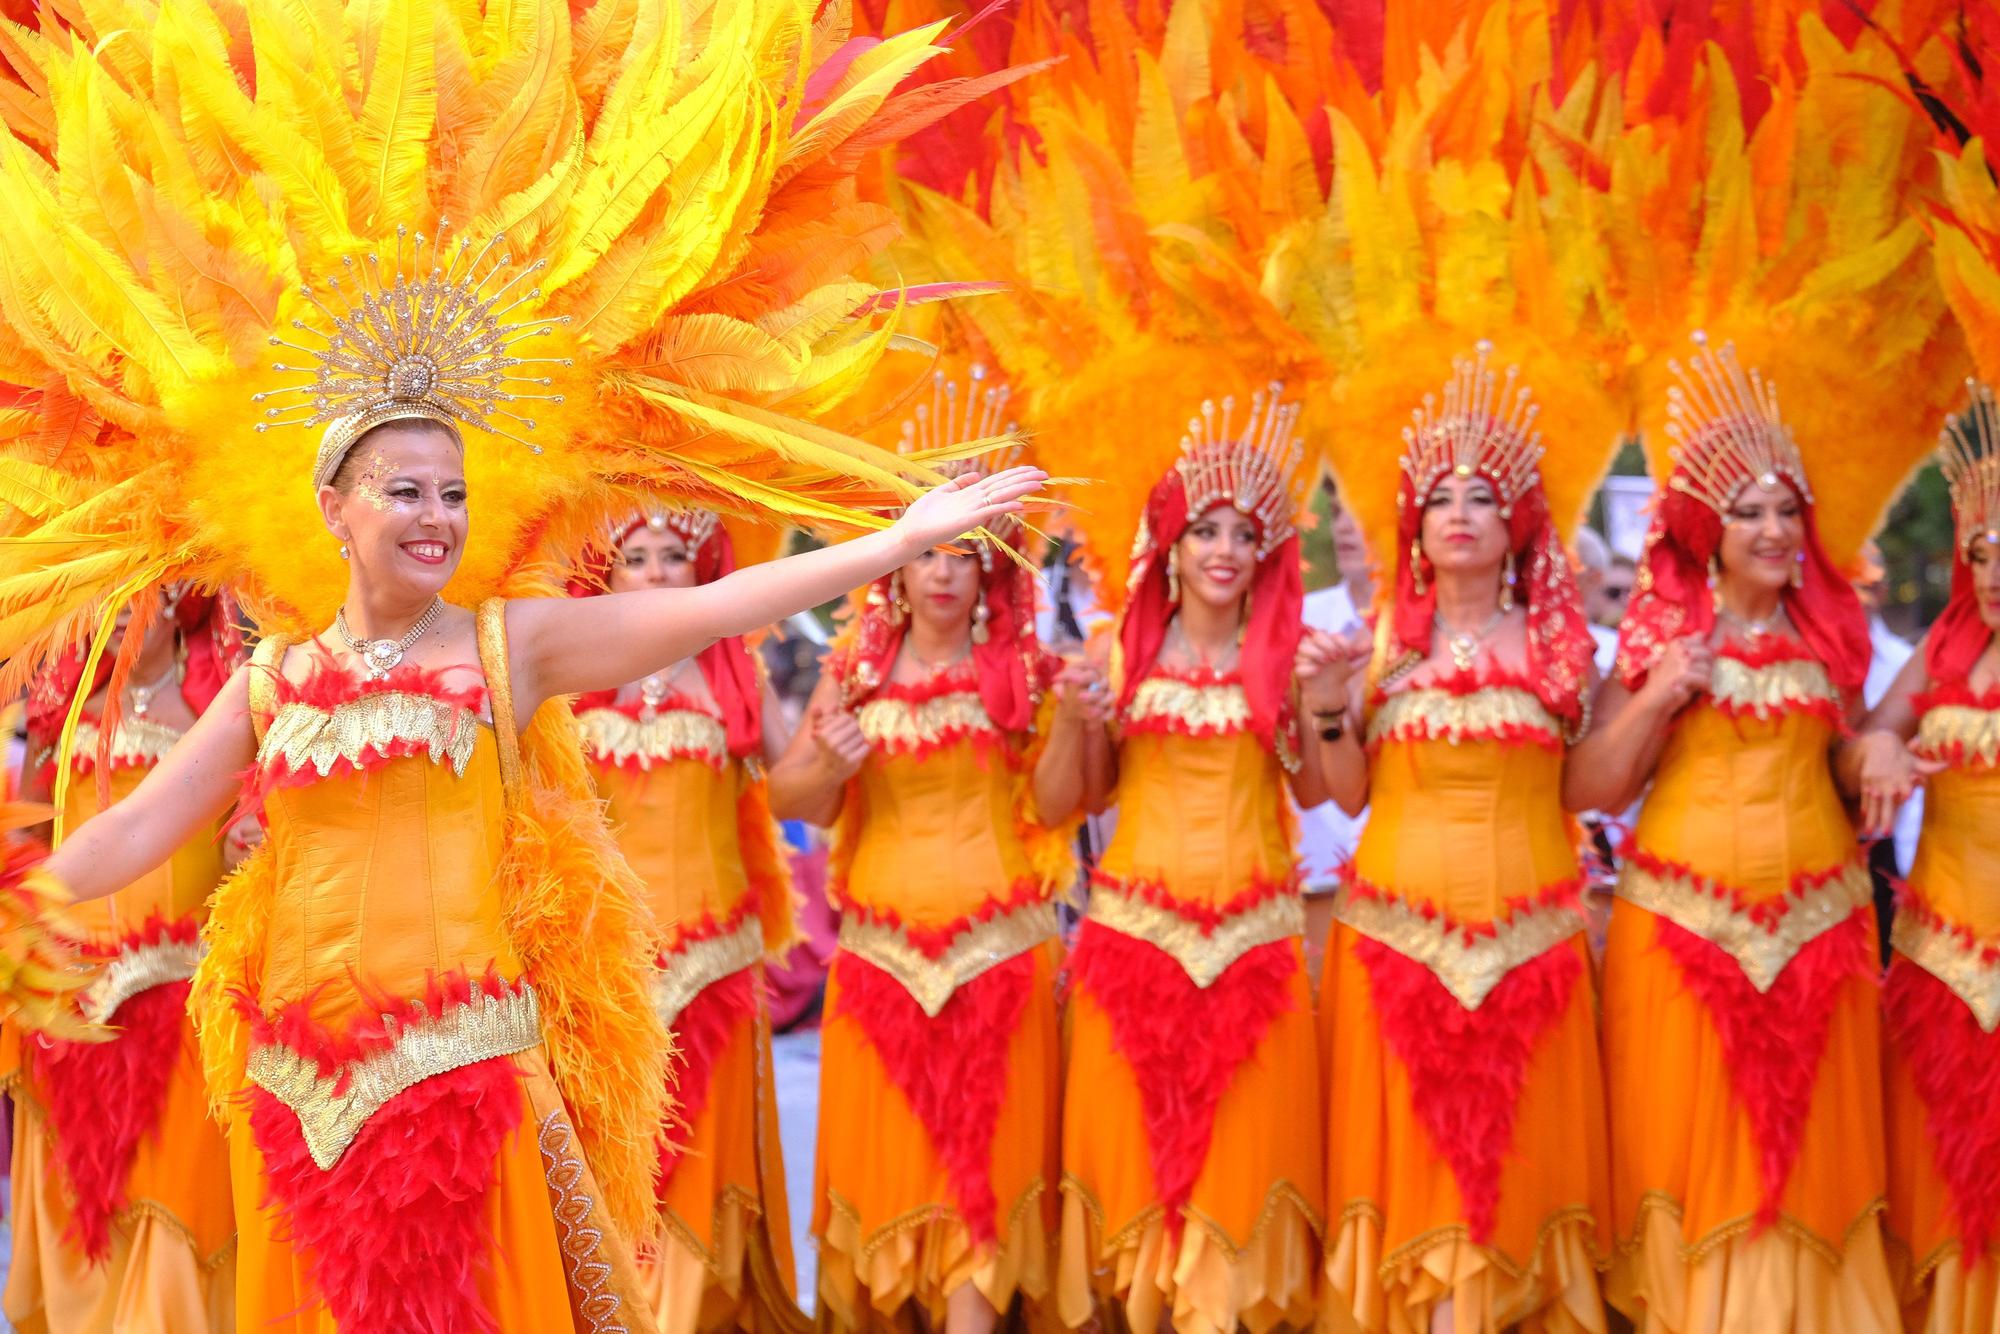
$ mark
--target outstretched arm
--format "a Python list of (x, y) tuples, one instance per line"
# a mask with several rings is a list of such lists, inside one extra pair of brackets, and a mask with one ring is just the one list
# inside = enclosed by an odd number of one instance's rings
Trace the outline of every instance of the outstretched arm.
[(78, 900), (95, 899), (125, 887), (168, 860), (195, 833), (210, 831), (238, 793), (240, 775), (255, 759), (255, 741), (249, 713), (248, 666), (236, 670), (212, 705), (128, 797), (100, 813), (71, 833), (49, 859), (45, 868)]
[(937, 545), (1017, 512), (1047, 476), (1037, 468), (1014, 468), (983, 479), (968, 473), (919, 496), (892, 527), (818, 550), (743, 568), (710, 583), (684, 589), (648, 589), (585, 599), (525, 599), (509, 605), (508, 618), (517, 717), (525, 721), (546, 697), (615, 688), (694, 654), (720, 639), (750, 632), (865, 585)]

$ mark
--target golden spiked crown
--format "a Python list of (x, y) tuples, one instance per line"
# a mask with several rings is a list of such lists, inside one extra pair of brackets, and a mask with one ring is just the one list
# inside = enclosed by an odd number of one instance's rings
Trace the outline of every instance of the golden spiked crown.
[(1964, 413), (1948, 418), (1939, 440), (1939, 459), (1952, 501), (1957, 549), (1963, 555), (1977, 539), (2000, 544), (2000, 417), (1991, 385), (1969, 379), (1970, 403)]
[(1258, 558), (1266, 557), (1294, 534), (1295, 499), (1292, 487), (1304, 452), (1298, 426), (1301, 404), (1283, 401), (1283, 384), (1275, 381), (1252, 395), (1249, 414), (1240, 431), (1234, 426), (1235, 399), (1204, 400), (1198, 415), (1190, 419), (1175, 466), (1182, 479), (1189, 521), (1224, 502), (1258, 521), (1262, 531)]
[(1539, 412), (1529, 388), (1518, 385), (1518, 367), (1509, 367), (1501, 378), (1489, 366), (1491, 343), (1480, 341), (1472, 358), (1456, 357), (1442, 396), (1426, 394), (1420, 407), (1412, 411), (1412, 424), (1403, 429), (1402, 469), (1419, 506), (1443, 477), (1485, 475), (1495, 483), (1503, 516), (1510, 515), (1514, 502), (1539, 481), (1538, 464), (1544, 453), (1534, 424)]
[(1669, 452), (1675, 466), (1669, 485), (1725, 517), (1741, 488), (1753, 481), (1769, 491), (1782, 479), (1788, 481), (1807, 504), (1813, 501), (1801, 456), (1780, 411), (1776, 386), (1754, 368), (1747, 371), (1738, 363), (1733, 343), (1712, 350), (1706, 335), (1698, 330), (1692, 337), (1698, 348), (1686, 365), (1672, 360), (1668, 369), (1678, 383), (1668, 390), (1668, 433), (1675, 443)]
[[(688, 507), (648, 506), (638, 512), (635, 519), (654, 534), (671, 531), (686, 543), (690, 556), (698, 553), (712, 537), (720, 525), (720, 517), (715, 511)], [(615, 549), (633, 528), (634, 517), (611, 524), (609, 536)]]
[(521, 442), (539, 454), (541, 448), (499, 422), (503, 419), (531, 432), (537, 423), (510, 407), (526, 399), (562, 403), (562, 395), (526, 392), (552, 383), (550, 377), (515, 373), (520, 366), (572, 364), (565, 358), (526, 358), (512, 355), (515, 343), (552, 332), (568, 316), (505, 322), (512, 312), (544, 295), (539, 287), (515, 290), (547, 261), (517, 264), (499, 233), (475, 251), (470, 236), (447, 246), (448, 221), (441, 219), (434, 239), (398, 225), (396, 254), (386, 274), (379, 254), (344, 258), (351, 287), (336, 276), (323, 281), (330, 306), (310, 283), (299, 291), (322, 315), (332, 331), (295, 319), (292, 328), (325, 340), (323, 349), (304, 348), (273, 335), (268, 342), (312, 358), (310, 365), (274, 364), (274, 371), (312, 375), (307, 385), (255, 394), (252, 401), (297, 395), (307, 400), (267, 409), (257, 427), (326, 425), (313, 470), (314, 489), (329, 483), (349, 448), (366, 431), (390, 421), (419, 419), (437, 422), (456, 434), (460, 423)]
[[(1025, 451), (1017, 436), (1018, 424), (1006, 415), (1012, 392), (1006, 383), (993, 377), (982, 363), (969, 366), (963, 384), (942, 370), (932, 372), (930, 400), (918, 403), (902, 424), (898, 448), (904, 455), (931, 456), (968, 443), (1005, 437), (1004, 442), (975, 454), (926, 459), (938, 472), (950, 478), (969, 473), (991, 475), (1014, 465)], [(989, 525), (989, 531), (1009, 542), (1020, 529), (1019, 516), (1007, 515)], [(990, 563), (991, 551), (982, 542), (980, 549), (982, 563)]]

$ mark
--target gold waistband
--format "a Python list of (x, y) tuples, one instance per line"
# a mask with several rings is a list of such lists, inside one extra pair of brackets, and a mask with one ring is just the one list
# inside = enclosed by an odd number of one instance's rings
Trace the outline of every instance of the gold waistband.
[(729, 760), (726, 731), (720, 719), (689, 709), (666, 710), (653, 716), (636, 718), (616, 709), (600, 708), (588, 710), (578, 716), (588, 754), (600, 764), (619, 765), (636, 762), (643, 768), (686, 756), (720, 768)]
[(1198, 988), (1207, 989), (1241, 956), (1261, 946), (1302, 936), (1306, 925), (1303, 901), (1296, 893), (1276, 892), (1208, 928), (1168, 907), (1101, 883), (1092, 887), (1087, 919), (1127, 936), (1144, 941), (1172, 956)]
[(753, 913), (726, 934), (693, 940), (666, 955), (663, 968), (655, 975), (654, 992), (656, 1011), (663, 1025), (671, 1028), (688, 1005), (706, 988), (756, 964), (763, 954), (762, 922)]
[(538, 1001), (531, 986), (496, 997), (480, 989), (467, 1001), (445, 1007), (439, 1016), (400, 1024), (390, 1047), (322, 1075), (317, 1059), (276, 1042), (253, 1048), (247, 1062), (248, 1078), (293, 1109), (313, 1161), (324, 1171), (335, 1166), (370, 1117), (400, 1093), (427, 1079), (485, 1060), (528, 1050), (542, 1042)]
[(1685, 875), (1657, 875), (1634, 863), (1627, 864), (1617, 886), (1618, 897), (1668, 920), (1723, 949), (1736, 960), (1749, 981), (1761, 992), (1769, 991), (1790, 961), (1811, 941), (1846, 922), (1856, 910), (1872, 904), (1872, 886), (1866, 867), (1852, 862), (1821, 884), (1769, 904), (1776, 916), (1760, 920)]
[(125, 947), (106, 965), (83, 995), (80, 1005), (84, 1017), (94, 1023), (107, 1023), (126, 1000), (154, 987), (193, 978), (201, 953), (200, 942), (167, 940)]
[(1993, 1033), (2000, 1024), (2000, 940), (1963, 935), (1925, 911), (1899, 910), (1891, 931), (1892, 946), (1899, 954), (1943, 983), (1968, 1007), (1985, 1033)]
[(1919, 725), (1916, 742), (1920, 750), (1934, 757), (1954, 758), (1959, 763), (1992, 766), (2000, 763), (2000, 710), (1983, 708), (1971, 705), (1948, 704), (1934, 706), (1925, 712)]
[(1793, 709), (1823, 703), (1839, 704), (1839, 697), (1823, 664), (1813, 660), (1792, 660), (1751, 666), (1734, 657), (1723, 655), (1716, 657), (1707, 696), (1717, 706), (1766, 718)]
[(281, 706), (271, 723), (257, 754), (260, 766), (281, 758), (293, 773), (313, 769), (323, 778), (341, 761), (359, 768), (370, 751), (382, 753), (399, 746), (421, 746), (433, 762), (448, 763), (455, 775), (462, 776), (475, 749), (479, 722), (470, 710), (419, 692), (384, 691), (343, 702), (330, 711), (296, 702)]
[(1054, 906), (1042, 901), (1010, 910), (972, 924), (955, 936), (942, 953), (934, 957), (919, 948), (900, 925), (864, 920), (852, 913), (843, 916), (839, 937), (840, 947), (890, 974), (931, 1018), (936, 1018), (958, 989), (987, 971), (1033, 949), (1058, 934)]
[(1526, 688), (1490, 686), (1464, 694), (1441, 688), (1408, 689), (1390, 694), (1367, 720), (1366, 739), (1371, 746), (1389, 738), (1443, 740), (1453, 744), (1525, 731), (1537, 732), (1555, 744), (1562, 739), (1561, 725), (1537, 696)]
[(1569, 901), (1524, 907), (1506, 917), (1474, 929), (1427, 915), (1402, 897), (1385, 894), (1363, 894), (1344, 888), (1336, 898), (1335, 917), (1349, 928), (1426, 967), (1466, 1010), (1476, 1010), (1511, 971), (1537, 958), (1586, 929), (1587, 921), (1581, 910)]

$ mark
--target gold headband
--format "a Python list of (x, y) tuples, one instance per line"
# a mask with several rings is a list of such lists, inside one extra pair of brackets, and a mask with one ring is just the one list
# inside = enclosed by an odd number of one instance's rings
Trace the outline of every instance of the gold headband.
[(1984, 383), (1968, 380), (1971, 402), (1963, 414), (1948, 418), (1939, 440), (1939, 460), (1952, 502), (1957, 552), (1965, 556), (1977, 539), (2000, 542), (2000, 408), (1996, 408), (1994, 390)]

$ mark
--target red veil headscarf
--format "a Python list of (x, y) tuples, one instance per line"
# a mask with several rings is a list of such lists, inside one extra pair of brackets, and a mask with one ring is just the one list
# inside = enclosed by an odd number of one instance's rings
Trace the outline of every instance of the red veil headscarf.
[(1527, 389), (1514, 389), (1511, 369), (1503, 389), (1486, 366), (1488, 348), (1482, 343), (1475, 358), (1457, 360), (1440, 409), (1426, 405), (1416, 425), (1406, 430), (1397, 506), (1396, 574), (1388, 622), (1392, 661), (1413, 655), (1420, 661), (1431, 653), (1436, 614), (1435, 583), (1416, 569), (1424, 508), (1437, 485), (1448, 475), (1483, 478), (1494, 490), (1507, 528), (1513, 595), (1526, 613), (1529, 674), (1538, 698), (1554, 716), (1574, 726), (1582, 722), (1594, 648), (1572, 570), (1551, 514), (1537, 464), (1542, 452), (1532, 426), (1535, 412)]
[[(610, 568), (625, 540), (641, 528), (673, 531), (685, 542), (694, 561), (697, 584), (707, 584), (732, 572), (736, 567), (733, 543), (727, 528), (713, 512), (700, 510), (660, 510), (634, 514), (608, 534), (608, 549), (589, 562), (584, 575), (571, 580), (567, 589), (572, 596), (591, 596), (605, 592)], [(740, 759), (758, 756), (762, 752), (763, 704), (761, 679), (749, 648), (740, 636), (717, 641), (696, 655), (696, 663), (721, 714), (730, 753)]]
[(1300, 456), (1295, 434), (1298, 405), (1280, 403), (1281, 385), (1254, 396), (1251, 419), (1239, 437), (1228, 431), (1227, 403), (1219, 436), (1208, 404), (1192, 424), (1196, 434), (1182, 442), (1182, 456), (1152, 488), (1143, 511), (1128, 579), (1127, 600), (1117, 628), (1120, 656), (1119, 709), (1125, 710), (1157, 660), (1178, 600), (1170, 579), (1170, 553), (1192, 523), (1218, 506), (1231, 505), (1254, 521), (1259, 537), (1258, 563), (1248, 595), (1248, 614), (1239, 651), (1239, 670), (1256, 737), (1273, 751), (1288, 711), (1295, 658), (1302, 633), (1303, 580), (1290, 484)]
[(1731, 346), (1712, 353), (1704, 341), (1691, 361), (1697, 378), (1682, 375), (1681, 391), (1669, 408), (1679, 448), (1672, 473), (1661, 491), (1641, 555), (1632, 601), (1620, 626), (1618, 674), (1626, 688), (1638, 689), (1669, 640), (1686, 637), (1707, 638), (1715, 626), (1714, 596), (1708, 582), (1710, 563), (1720, 547), (1725, 514), (1744, 485), (1787, 483), (1801, 500), (1804, 538), (1798, 583), (1782, 591), (1783, 606), (1801, 638), (1841, 694), (1851, 697), (1861, 690), (1872, 655), (1866, 613), (1851, 583), (1826, 552), (1818, 531), (1812, 494), (1799, 453), (1781, 419), (1769, 384), (1737, 367)]
[(1990, 385), (1971, 383), (1971, 402), (1963, 417), (1949, 420), (1940, 436), (1939, 455), (1951, 498), (1954, 521), (1954, 547), (1951, 586), (1947, 605), (1933, 624), (1926, 643), (1926, 672), (1933, 685), (1962, 684), (1994, 635), (1979, 613), (1968, 557), (1975, 542), (1996, 544), (1995, 556), (2000, 559), (2000, 417)]

